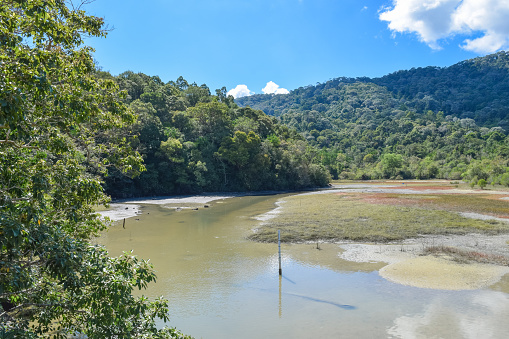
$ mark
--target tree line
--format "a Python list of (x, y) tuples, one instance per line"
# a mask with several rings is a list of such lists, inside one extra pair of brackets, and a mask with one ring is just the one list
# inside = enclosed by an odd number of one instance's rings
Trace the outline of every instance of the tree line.
[(114, 197), (123, 197), (178, 194), (218, 191), (292, 190), (327, 185), (330, 179), (328, 172), (317, 159), (318, 149), (309, 145), (300, 134), (259, 110), (238, 107), (231, 96), (227, 95), (225, 88), (218, 89), (213, 96), (207, 86), (190, 83), (181, 77), (174, 81), (164, 82), (158, 77), (128, 71), (116, 76), (99, 71), (98, 76), (115, 82), (128, 94), (123, 101), (138, 118), (137, 122), (128, 129), (117, 130), (143, 157), (146, 170), (134, 179), (114, 170), (104, 177), (106, 191)]

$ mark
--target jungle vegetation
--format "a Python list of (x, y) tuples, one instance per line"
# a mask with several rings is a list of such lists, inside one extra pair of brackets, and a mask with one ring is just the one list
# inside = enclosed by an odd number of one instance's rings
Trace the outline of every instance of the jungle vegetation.
[(0, 1), (0, 312), (0, 338), (66, 338), (77, 335), (93, 338), (179, 338), (186, 337), (175, 329), (156, 327), (156, 319), (168, 320), (168, 302), (163, 299), (150, 300), (132, 295), (134, 289), (142, 290), (156, 278), (151, 264), (128, 253), (118, 257), (110, 257), (105, 249), (93, 244), (93, 239), (106, 225), (93, 210), (93, 205), (106, 204), (109, 200), (101, 185), (101, 179), (111, 167), (131, 177), (143, 171), (142, 158), (119, 132), (136, 121), (136, 117), (121, 100), (124, 95), (112, 80), (96, 78), (96, 68), (89, 49), (82, 44), (85, 36), (105, 36), (102, 18), (87, 15), (80, 7), (63, 0)]
[(205, 84), (199, 86), (180, 77), (175, 81), (164, 82), (158, 77), (128, 71), (114, 77), (106, 72), (98, 71), (98, 77), (114, 81), (127, 95), (122, 102), (138, 117), (138, 121), (127, 129), (116, 131), (121, 135), (125, 135), (132, 148), (137, 150), (143, 157), (146, 170), (139, 177), (131, 178), (118, 171), (111, 171), (104, 179), (107, 192), (115, 197), (123, 197), (196, 193), (200, 192), (231, 191), (291, 190), (326, 186), (330, 179), (329, 173), (318, 160), (319, 149), (310, 145), (300, 134), (259, 110), (238, 107), (231, 96), (227, 95), (226, 88), (216, 90), (214, 96)]
[(334, 179), (423, 179), (442, 178), (452, 180), (465, 180), (473, 184), (482, 183), (509, 185), (509, 140), (507, 136), (509, 125), (509, 52), (499, 53), (464, 61), (449, 67), (428, 67), (396, 72), (380, 78), (339, 78), (311, 86), (301, 87), (285, 95), (255, 95), (236, 99), (236, 103), (240, 106), (263, 110), (266, 114), (276, 117), (285, 125), (298, 131), (310, 145), (320, 148), (319, 162), (326, 167)]
[(94, 244), (94, 238), (108, 226), (95, 212), (94, 206), (108, 204), (111, 195), (125, 197), (159, 194), (175, 194), (217, 190), (293, 189), (327, 185), (330, 176), (324, 166), (316, 162), (318, 150), (307, 143), (301, 135), (260, 111), (238, 107), (222, 88), (212, 95), (206, 85), (190, 84), (182, 78), (166, 83), (155, 77), (127, 72), (115, 77), (98, 69), (92, 57), (92, 49), (84, 45), (84, 38), (106, 36), (103, 19), (88, 15), (81, 7), (87, 3), (58, 0), (9, 1), (0, 2), (0, 327), (0, 338), (68, 337), (82, 334), (89, 338), (187, 338), (174, 328), (156, 326), (156, 319), (168, 320), (168, 300), (133, 296), (133, 289), (142, 290), (157, 279), (150, 263), (129, 253), (112, 258), (105, 249)]

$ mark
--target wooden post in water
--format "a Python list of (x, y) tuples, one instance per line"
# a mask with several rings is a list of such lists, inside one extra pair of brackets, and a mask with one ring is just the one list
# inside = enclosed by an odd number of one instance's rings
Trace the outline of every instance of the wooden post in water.
[(278, 230), (278, 241), (279, 257), (279, 275), (282, 276), (281, 258), (281, 243), (280, 230)]
[(123, 227), (125, 230), (125, 217), (123, 220)]

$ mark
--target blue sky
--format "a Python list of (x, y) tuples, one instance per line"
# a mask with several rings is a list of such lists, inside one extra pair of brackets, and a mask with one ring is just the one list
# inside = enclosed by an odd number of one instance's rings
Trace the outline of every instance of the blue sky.
[[(208, 85), (212, 92), (225, 85), (228, 90), (248, 88), (249, 93), (258, 93), (290, 90), (341, 76), (354, 77), (362, 76), (377, 77), (399, 70), (428, 66), (448, 66), (463, 60), (491, 53), (509, 47), (509, 0), (255, 0), (180, 0), (97, 0), (84, 8), (88, 13), (105, 18), (106, 23), (113, 28), (106, 39), (90, 38), (85, 42), (96, 49), (94, 57), (103, 69), (116, 75), (128, 70), (158, 76), (164, 81), (176, 80), (181, 75), (190, 82)], [(232, 91), (231, 94), (241, 95), (243, 91)]]

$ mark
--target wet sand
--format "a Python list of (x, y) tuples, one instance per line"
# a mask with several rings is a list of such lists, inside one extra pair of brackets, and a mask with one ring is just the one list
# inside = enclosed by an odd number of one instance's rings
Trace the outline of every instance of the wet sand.
[[(466, 264), (456, 262), (452, 258), (429, 255), (424, 256), (423, 252), (426, 247), (433, 246), (451, 246), (459, 249), (509, 257), (509, 234), (497, 235), (469, 234), (465, 235), (424, 236), (418, 239), (408, 239), (396, 244), (360, 244), (354, 243), (338, 244), (343, 251), (339, 255), (340, 259), (358, 262), (364, 262), (371, 263), (384, 262), (388, 264), (379, 270), (379, 274), (386, 279), (396, 283), (423, 288), (451, 290), (469, 290), (485, 288), (498, 282), (504, 275), (509, 274), (509, 267), (489, 264), (470, 263)], [(501, 195), (503, 200), (509, 199), (507, 191), (465, 190), (453, 188), (431, 187), (419, 187), (401, 184), (397, 185), (357, 184), (334, 185), (333, 189), (319, 192), (310, 192), (304, 194), (365, 193), (430, 194), (486, 194)], [(509, 222), (507, 218), (499, 218), (483, 214), (459, 212), (459, 214), (468, 218)], [(277, 213), (284, 213), (284, 209), (278, 208)]]
[(167, 205), (167, 207), (176, 209), (189, 208), (196, 208), (199, 206), (203, 207), (207, 203), (218, 200), (222, 200), (234, 197), (240, 195), (198, 195), (196, 196), (179, 196), (163, 197), (132, 199), (124, 199), (119, 202), (111, 203), (109, 209), (105, 211), (97, 211), (101, 216), (106, 217), (113, 221), (121, 220), (125, 218), (129, 218), (137, 216), (143, 213), (141, 210), (141, 204), (152, 205)]
[(453, 246), (464, 250), (479, 251), (492, 254), (509, 255), (509, 245), (505, 242), (509, 239), (509, 235), (494, 236), (475, 234), (462, 236), (444, 236), (424, 237), (420, 239), (410, 239), (399, 244), (340, 244), (339, 247), (345, 251), (338, 256), (342, 259), (358, 262), (384, 262), (388, 264), (379, 270), (380, 276), (395, 283), (423, 288), (450, 290), (470, 290), (483, 288), (496, 283), (505, 275), (509, 273), (509, 267), (496, 265), (472, 263), (468, 264), (458, 263), (447, 257), (437, 257), (430, 255), (421, 255), (425, 246)]
[(107, 217), (113, 221), (121, 220), (125, 218), (129, 218), (137, 216), (140, 212), (140, 206), (136, 204), (126, 203), (111, 203), (109, 209), (104, 211), (98, 211), (97, 213), (103, 217)]
[(157, 197), (146, 199), (145, 198), (128, 200), (127, 203), (134, 204), (150, 204), (157, 205), (180, 204), (205, 204), (217, 200), (221, 200), (238, 196), (241, 196), (236, 194), (230, 195), (207, 195), (185, 196)]
[(505, 274), (509, 273), (509, 267), (483, 264), (461, 264), (442, 258), (430, 256), (421, 256), (388, 265), (379, 270), (379, 274), (388, 280), (396, 283), (423, 288), (454, 290), (472, 290), (487, 287), (499, 281)]

